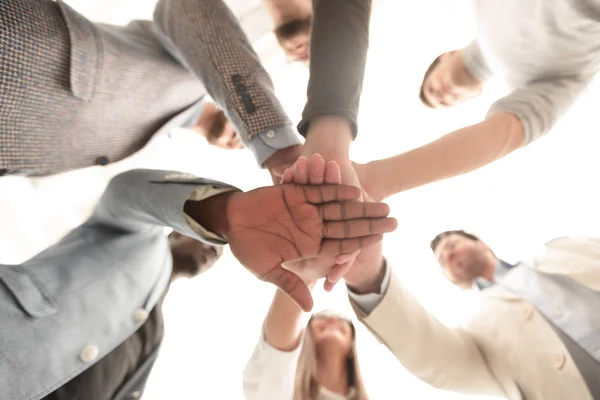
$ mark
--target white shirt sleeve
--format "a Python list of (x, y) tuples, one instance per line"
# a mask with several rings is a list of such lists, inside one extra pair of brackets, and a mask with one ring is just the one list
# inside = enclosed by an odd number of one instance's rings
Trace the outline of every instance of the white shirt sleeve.
[(302, 340), (296, 349), (289, 351), (282, 351), (275, 348), (267, 343), (264, 338), (263, 332), (243, 372), (243, 386), (244, 396), (246, 400), (291, 400), (293, 397), (293, 390), (297, 364), (302, 342)]
[(385, 274), (380, 287), (378, 293), (370, 293), (362, 295), (354, 293), (349, 287), (348, 289), (348, 293), (350, 297), (357, 305), (361, 310), (367, 314), (371, 313), (375, 309), (382, 299), (387, 290), (388, 289), (391, 277), (391, 271), (388, 265), (388, 261), (385, 259), (384, 269), (385, 267)]

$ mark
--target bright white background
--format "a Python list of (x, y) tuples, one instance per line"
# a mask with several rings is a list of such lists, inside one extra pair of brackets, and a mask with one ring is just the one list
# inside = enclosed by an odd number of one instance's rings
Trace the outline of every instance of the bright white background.
[[(434, 314), (452, 326), (476, 307), (475, 299), (456, 290), (441, 277), (427, 244), (441, 230), (463, 228), (478, 234), (502, 257), (513, 262), (538, 250), (545, 241), (561, 235), (599, 235), (598, 140), (597, 106), (600, 95), (598, 85), (594, 83), (576, 106), (548, 136), (498, 162), (469, 175), (406, 192), (388, 200), (400, 224), (398, 231), (386, 237), (384, 251), (402, 280)], [(470, 39), (473, 25), (470, 18), (468, 2), (441, 0), (410, 2), (375, 0), (371, 32), (371, 45), (360, 113), (360, 132), (352, 150), (352, 158), (358, 162), (394, 155), (425, 143), (455, 129), (480, 120), (491, 102), (504, 92), (501, 83), (492, 83), (481, 98), (450, 110), (427, 110), (416, 100), (423, 71), (439, 53), (466, 45)], [(174, 283), (165, 304), (166, 334), (161, 356), (149, 381), (145, 399), (241, 399), (241, 372), (252, 350), (274, 288), (259, 281), (240, 267), (228, 252), (213, 269), (199, 278)], [(132, 167), (177, 168), (226, 181), (247, 189), (270, 183), (266, 173), (257, 169), (249, 152), (227, 152), (209, 148), (202, 139), (182, 130), (169, 139), (158, 141), (134, 158), (107, 168), (96, 167), (48, 178), (33, 180), (13, 177), (0, 179), (0, 263), (18, 263), (39, 252), (85, 218), (110, 176)], [(368, 391), (373, 399), (461, 399), (466, 397), (438, 391), (412, 377), (362, 326), (358, 326), (359, 354)], [(293, 121), (298, 121), (305, 99), (307, 72), (302, 65), (288, 65), (269, 34), (255, 42), (273, 76), (277, 90)], [(153, 0), (72, 0), (68, 2), (92, 19), (121, 24), (132, 18), (149, 18), (153, 8)], [(258, 0), (230, 2), (254, 37), (270, 28), (255, 25), (264, 18), (257, 9)], [(317, 309), (328, 308), (350, 312), (343, 286), (330, 293), (315, 291)]]

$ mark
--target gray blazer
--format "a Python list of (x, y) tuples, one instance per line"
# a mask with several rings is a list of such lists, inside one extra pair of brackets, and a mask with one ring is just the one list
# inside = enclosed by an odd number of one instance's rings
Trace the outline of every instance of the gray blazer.
[(260, 165), (277, 149), (300, 143), (295, 132), (274, 93), (272, 83), (235, 18), (222, 0), (158, 0), (153, 21), (134, 21), (125, 27), (92, 23), (60, 0), (2, 0), (0, 4), (0, 174), (19, 172), (40, 175), (118, 161), (139, 150), (159, 128), (183, 110), (196, 107), (207, 91), (232, 121), (243, 141), (254, 153)]
[(110, 352), (138, 329), (166, 290), (171, 273), (172, 261), (168, 239), (163, 227), (171, 227), (183, 234), (214, 244), (221, 243), (195, 232), (186, 221), (183, 211), (184, 202), (194, 193), (194, 199), (201, 199), (235, 188), (218, 182), (161, 170), (134, 170), (119, 175), (112, 180), (90, 219), (72, 231), (59, 242), (21, 265), (0, 265), (0, 400), (34, 400), (39, 399), (71, 380)]

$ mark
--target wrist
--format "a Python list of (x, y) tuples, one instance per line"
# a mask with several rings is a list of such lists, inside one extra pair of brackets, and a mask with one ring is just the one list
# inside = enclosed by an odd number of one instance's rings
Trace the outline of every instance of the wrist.
[(364, 188), (371, 197), (372, 201), (382, 201), (394, 193), (392, 190), (394, 187), (393, 181), (390, 181), (390, 177), (395, 177), (396, 180), (401, 180), (402, 173), (393, 168), (393, 165), (385, 160), (375, 160), (367, 163), (364, 168)]
[(264, 162), (262, 166), (272, 172), (276, 172), (280, 169), (283, 169), (282, 173), (286, 168), (290, 166), (299, 158), (302, 146), (303, 145), (297, 144), (284, 148), (278, 149)]
[(306, 140), (305, 147), (310, 147), (317, 146), (320, 153), (326, 151), (335, 153), (348, 154), (350, 146), (353, 141), (353, 136), (351, 122), (344, 117), (338, 116), (327, 115), (325, 116), (319, 116), (311, 120), (309, 128), (306, 135)]
[(346, 281), (346, 284), (350, 290), (356, 294), (361, 295), (372, 293), (379, 293), (381, 289), (381, 286), (386, 274), (386, 265), (385, 260), (382, 255), (381, 260), (378, 264), (379, 266), (375, 272), (372, 275), (361, 280), (356, 282), (350, 282)]
[(229, 225), (227, 213), (227, 207), (232, 197), (240, 192), (237, 191), (229, 191), (205, 199), (200, 201), (187, 201), (184, 206), (184, 212), (192, 218), (205, 229), (220, 236), (228, 242), (229, 230)]

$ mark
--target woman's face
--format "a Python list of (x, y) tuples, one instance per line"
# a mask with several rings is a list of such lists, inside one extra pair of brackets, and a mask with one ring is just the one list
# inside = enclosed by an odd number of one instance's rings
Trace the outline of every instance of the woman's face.
[(353, 329), (350, 322), (334, 314), (328, 313), (321, 313), (313, 315), (310, 323), (310, 327), (312, 336), (317, 348), (321, 348), (324, 346), (331, 347), (335, 347), (345, 353), (349, 352), (351, 350), (353, 341)]

